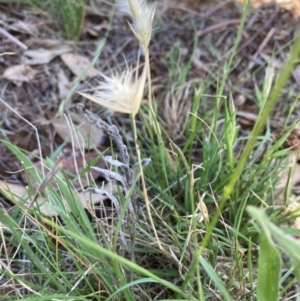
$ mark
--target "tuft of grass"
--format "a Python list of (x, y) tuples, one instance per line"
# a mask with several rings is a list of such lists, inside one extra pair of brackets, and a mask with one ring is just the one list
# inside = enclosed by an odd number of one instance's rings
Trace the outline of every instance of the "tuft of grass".
[(78, 40), (83, 25), (84, 17), (85, 19), (86, 0), (54, 0), (53, 3), (57, 12), (58, 12), (61, 19), (62, 26), (63, 26), (66, 37), (71, 40)]

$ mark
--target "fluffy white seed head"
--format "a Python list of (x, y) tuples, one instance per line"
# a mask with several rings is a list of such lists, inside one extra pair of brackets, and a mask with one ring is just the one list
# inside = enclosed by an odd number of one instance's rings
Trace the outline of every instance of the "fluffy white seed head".
[(117, 4), (120, 11), (131, 16), (133, 24), (129, 24), (130, 27), (135, 36), (140, 42), (145, 49), (149, 46), (152, 30), (153, 17), (154, 18), (156, 4), (149, 4), (144, 0), (118, 0)]
[(136, 80), (136, 71), (129, 67), (122, 73), (113, 75), (110, 77), (103, 75), (104, 80), (96, 87), (93, 95), (87, 94), (88, 93), (76, 92), (78, 93), (86, 98), (91, 100), (106, 108), (108, 111), (124, 113), (131, 114), (134, 116), (136, 115), (139, 109), (143, 96), (144, 89), (146, 80), (146, 66), (144, 65), (143, 71), (140, 77)]

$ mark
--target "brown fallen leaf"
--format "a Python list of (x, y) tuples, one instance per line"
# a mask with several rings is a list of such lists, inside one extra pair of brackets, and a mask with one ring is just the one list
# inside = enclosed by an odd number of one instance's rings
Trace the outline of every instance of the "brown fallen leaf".
[[(28, 192), (25, 186), (20, 185), (18, 184), (8, 183), (4, 181), (0, 180), (0, 193), (13, 203), (17, 205), (18, 204), (27, 208), (30, 202), (30, 198), (28, 196)], [(44, 198), (38, 197), (36, 203), (35, 201), (34, 207), (35, 207), (39, 206), (40, 208), (41, 213), (46, 216), (55, 216), (56, 214), (51, 208), (50, 204), (48, 202), (44, 202)]]
[[(0, 193), (16, 205), (19, 205), (25, 209), (29, 209), (28, 207), (31, 202), (31, 197), (29, 197), (26, 187), (21, 185), (16, 184), (8, 183), (4, 181), (0, 180)], [(73, 192), (77, 199), (82, 203), (83, 207), (87, 209), (91, 209), (91, 205), (97, 204), (107, 199), (106, 195), (94, 194), (88, 192), (84, 192), (76, 193), (78, 192)], [(36, 209), (39, 207), (39, 211), (45, 216), (58, 216), (59, 212), (55, 208), (45, 197), (39, 196), (32, 206)], [(107, 183), (102, 189), (112, 194), (116, 193), (117, 189), (116, 185), (112, 185), (111, 183)], [(67, 206), (67, 202), (64, 198), (62, 201), (65, 205), (67, 212), (70, 212), (70, 208)]]
[[(101, 142), (105, 136), (103, 131), (94, 125), (88, 122), (80, 116), (74, 113), (70, 114), (73, 121), (78, 138), (74, 137), (73, 141), (75, 149), (80, 149), (84, 146), (87, 149), (97, 148), (100, 146)], [(52, 122), (57, 134), (65, 141), (70, 141), (71, 136), (70, 132), (70, 128), (65, 118), (59, 118)]]
[(39, 71), (35, 70), (29, 66), (24, 64), (20, 65), (15, 65), (10, 67), (5, 70), (2, 76), (2, 78), (12, 81), (21, 82), (28, 82), (32, 80), (37, 73)]
[(49, 49), (45, 49), (41, 48), (32, 50), (28, 50), (24, 53), (27, 58), (26, 57), (25, 63), (31, 65), (46, 64), (50, 62), (55, 57), (71, 51), (71, 47), (65, 45), (61, 45), (56, 48)]
[(69, 80), (65, 74), (63, 70), (64, 69), (60, 69), (57, 75), (57, 81), (59, 98), (62, 99), (66, 97), (68, 95), (71, 84)]
[[(87, 66), (91, 66), (91, 62), (88, 57), (83, 56), (81, 55), (69, 53), (61, 54), (61, 58), (67, 67), (71, 70), (74, 75), (79, 76), (89, 67)], [(100, 75), (99, 71), (94, 68), (95, 67), (90, 67), (88, 71), (87, 72), (85, 77), (94, 77)]]
[(11, 22), (6, 22), (7, 30), (21, 33), (25, 33), (29, 35), (33, 35), (38, 33), (38, 29), (36, 26), (32, 26), (32, 23), (28, 22), (25, 22), (21, 20), (17, 20), (17, 21), (10, 23)]
[(275, 58), (272, 56), (265, 53), (260, 53), (260, 57), (267, 63), (271, 65), (275, 69), (281, 69), (283, 65), (283, 61)]
[[(84, 157), (80, 154), (75, 158), (71, 157), (65, 158), (60, 161), (60, 166), (63, 167), (66, 172), (66, 177), (73, 182), (73, 186), (78, 189), (87, 187), (89, 182), (87, 176), (89, 175), (91, 179), (95, 181), (99, 178), (101, 174), (95, 169), (90, 169), (88, 174), (81, 175), (81, 181), (75, 179), (77, 172), (80, 173), (85, 169), (88, 164), (99, 156), (98, 152), (94, 151), (90, 151), (92, 152), (86, 153)], [(23, 171), (21, 174), (21, 178), (23, 182), (27, 186), (30, 180), (32, 187), (38, 188), (39, 185), (35, 183), (32, 178), (28, 179), (28, 175)], [(102, 156), (98, 161), (91, 166), (101, 168), (106, 168), (106, 164)], [(33, 164), (37, 169), (42, 170), (42, 163), (43, 162), (39, 161)], [(55, 179), (51, 178), (49, 182), (53, 187), (57, 187)], [(50, 173), (50, 170), (45, 170), (45, 177)]]

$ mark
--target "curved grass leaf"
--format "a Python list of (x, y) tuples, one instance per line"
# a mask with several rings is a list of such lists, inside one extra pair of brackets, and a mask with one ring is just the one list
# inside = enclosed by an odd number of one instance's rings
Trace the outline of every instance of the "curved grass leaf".
[(223, 296), (223, 300), (230, 301), (232, 300), (224, 284), (217, 273), (207, 261), (202, 257), (200, 257), (199, 262), (200, 260), (200, 264), (201, 264), (208, 275), (214, 283), (216, 287)]
[(279, 228), (272, 223), (267, 217), (263, 210), (255, 208), (256, 207), (249, 206), (248, 211), (252, 216), (256, 220), (266, 233), (270, 233), (276, 240), (281, 247), (284, 252), (290, 257), (296, 278), (299, 284), (300, 282), (300, 242), (294, 238), (286, 234)]
[(281, 265), (281, 259), (280, 255), (273, 242), (270, 235), (266, 234), (263, 230), (260, 234), (260, 246), (258, 270), (257, 301), (277, 301), (279, 296), (279, 285)]

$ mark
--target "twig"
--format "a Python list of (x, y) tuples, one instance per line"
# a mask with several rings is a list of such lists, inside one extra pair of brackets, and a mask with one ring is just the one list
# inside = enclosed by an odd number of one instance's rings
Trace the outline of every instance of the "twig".
[[(38, 146), (39, 154), (39, 155), (42, 161), (42, 150), (40, 141), (39, 136), (38, 130), (37, 129), (33, 124), (23, 117), (14, 109), (2, 99), (0, 97), (0, 102), (4, 104), (7, 108), (15, 114), (22, 120), (27, 124), (33, 128), (35, 132)], [(42, 164), (41, 168), (42, 170), (43, 178), (45, 178), (45, 172), (43, 164)]]
[(271, 29), (258, 48), (258, 49), (252, 57), (253, 62), (250, 62), (250, 64), (249, 68), (251, 68), (253, 67), (255, 63), (254, 63), (258, 56), (259, 56), (263, 49), (267, 44), (272, 36), (273, 36), (276, 31), (276, 30), (273, 26)]
[[(244, 42), (246, 43), (243, 44), (236, 50), (235, 55), (236, 55), (241, 52), (244, 48), (251, 44), (263, 31), (269, 27), (278, 15), (278, 11), (276, 11), (270, 19), (265, 23), (264, 24), (260, 29), (261, 30), (257, 30), (255, 34), (254, 34)], [(231, 55), (231, 50), (229, 50), (224, 56), (224, 58), (226, 58)]]
[(19, 40), (13, 36), (11, 34), (1, 27), (0, 28), (0, 34), (1, 34), (6, 37), (11, 41), (20, 47), (24, 50), (26, 50), (29, 48), (26, 45)]
[(222, 28), (231, 25), (239, 25), (241, 21), (241, 19), (231, 19), (233, 20), (229, 20), (215, 24), (206, 28), (203, 30), (198, 31), (198, 36), (202, 36), (208, 33)]

